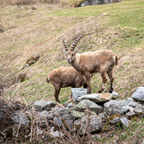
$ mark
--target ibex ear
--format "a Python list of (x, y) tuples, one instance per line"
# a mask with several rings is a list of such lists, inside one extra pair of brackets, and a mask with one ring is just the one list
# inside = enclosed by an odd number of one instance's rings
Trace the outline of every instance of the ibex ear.
[(78, 52), (77, 48), (74, 52), (76, 54)]

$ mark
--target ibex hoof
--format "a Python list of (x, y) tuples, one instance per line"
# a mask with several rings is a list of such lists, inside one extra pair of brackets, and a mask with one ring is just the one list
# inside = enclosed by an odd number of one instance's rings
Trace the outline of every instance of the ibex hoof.
[(91, 94), (91, 91), (87, 91), (87, 94)]
[(103, 90), (99, 90), (98, 93), (102, 93)]
[(113, 89), (111, 89), (110, 88), (109, 93), (112, 93), (113, 91)]

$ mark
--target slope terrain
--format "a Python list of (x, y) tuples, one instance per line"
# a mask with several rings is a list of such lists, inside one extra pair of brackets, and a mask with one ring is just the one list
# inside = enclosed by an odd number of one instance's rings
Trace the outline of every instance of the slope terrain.
[[(77, 48), (78, 48), (79, 53), (104, 49), (109, 49), (114, 51), (120, 58), (118, 66), (114, 70), (114, 74), (115, 80), (114, 84), (116, 93), (117, 91), (123, 99), (130, 97), (137, 87), (144, 86), (144, 12), (144, 0), (123, 0), (122, 2), (113, 4), (90, 6), (79, 8), (69, 9), (54, 5), (41, 4), (33, 5), (21, 5), (17, 6), (15, 5), (1, 6), (0, 11), (0, 25), (3, 32), (0, 33), (0, 75), (3, 84), (6, 97), (18, 98), (29, 102), (42, 99), (49, 100), (53, 100), (54, 89), (52, 84), (46, 84), (46, 78), (49, 72), (54, 69), (61, 66), (69, 66), (62, 51), (63, 47), (61, 37), (65, 38), (69, 45), (73, 42), (76, 37), (82, 34), (86, 35), (79, 43)], [(101, 83), (101, 78), (99, 74), (95, 74), (92, 79), (91, 84), (93, 93), (99, 90)], [(31, 57), (39, 54), (40, 58), (36, 63), (29, 67), (22, 69), (26, 61)], [(70, 88), (61, 89), (60, 96), (60, 100), (63, 102), (70, 98)], [(15, 80), (19, 73), (26, 73), (27, 79), (21, 83), (15, 83)], [(107, 82), (107, 87), (109, 86), (109, 82)], [(31, 8), (35, 6), (35, 9)]]

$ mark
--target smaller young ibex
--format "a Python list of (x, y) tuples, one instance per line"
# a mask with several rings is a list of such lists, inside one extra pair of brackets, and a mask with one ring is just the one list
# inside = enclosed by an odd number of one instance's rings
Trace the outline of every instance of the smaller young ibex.
[(69, 50), (67, 46), (67, 45), (64, 40), (65, 39), (61, 39), (63, 40), (63, 44), (65, 48), (64, 52), (65, 52), (67, 59), (68, 63), (70, 63), (75, 69), (86, 77), (86, 81), (88, 92), (86, 93), (91, 93), (90, 81), (91, 77), (90, 75), (94, 73), (100, 73), (102, 78), (103, 83), (101, 89), (98, 91), (99, 93), (103, 91), (104, 90), (104, 86), (107, 80), (106, 78), (106, 74), (107, 72), (109, 79), (110, 77), (110, 88), (109, 92), (111, 93), (113, 90), (113, 80), (114, 82), (113, 74), (113, 70), (114, 66), (118, 64), (118, 57), (116, 54), (109, 50), (104, 50), (91, 52), (87, 52), (80, 54), (76, 54), (77, 52), (75, 49), (76, 46), (81, 37), (78, 37), (74, 42), (70, 48)]
[(55, 94), (54, 92), (55, 100), (58, 102), (60, 102), (58, 97), (59, 95), (60, 89), (62, 88), (69, 87), (78, 88), (82, 86), (85, 88), (87, 88), (86, 81), (86, 79), (84, 75), (82, 75), (72, 67), (59, 67), (59, 68), (52, 70), (49, 74), (47, 79), (46, 80), (47, 82), (51, 82), (55, 89)]

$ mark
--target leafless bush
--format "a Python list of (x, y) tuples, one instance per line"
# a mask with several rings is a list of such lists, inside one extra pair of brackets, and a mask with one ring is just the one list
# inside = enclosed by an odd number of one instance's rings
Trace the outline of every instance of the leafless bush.
[[(23, 143), (27, 142), (32, 143), (55, 143), (55, 144), (59, 143), (66, 144), (64, 143), (75, 144), (82, 144), (80, 143), (86, 144), (87, 142), (91, 142), (91, 139), (90, 132), (88, 132), (89, 136), (88, 135), (87, 139), (83, 139), (79, 134), (74, 131), (74, 128), (70, 129), (69, 130), (68, 126), (63, 126), (65, 125), (64, 121), (62, 118), (61, 120), (64, 124), (62, 127), (58, 126), (53, 120), (49, 120), (44, 116), (38, 116), (38, 112), (32, 107), (30, 111), (29, 112), (29, 107), (19, 102), (11, 102), (14, 104), (15, 108), (12, 108), (9, 103), (10, 103), (10, 101), (5, 99), (0, 99), (0, 127), (1, 127), (0, 131), (0, 135), (3, 135), (5, 138), (5, 142), (8, 143)], [(29, 121), (30, 121), (28, 125), (24, 126), (24, 125), (20, 123), (16, 125), (12, 118), (13, 114), (18, 110), (21, 111), (23, 113), (28, 116)], [(54, 137), (51, 133), (52, 129), (55, 134), (55, 132), (59, 133), (59, 136)], [(2, 111), (6, 112), (2, 115)], [(22, 107), (19, 107), (19, 105), (22, 105)], [(8, 134), (4, 131), (8, 131)], [(87, 126), (89, 124), (88, 122)]]
[(36, 0), (12, 0), (11, 3), (11, 4), (16, 5), (27, 5), (36, 3)]

